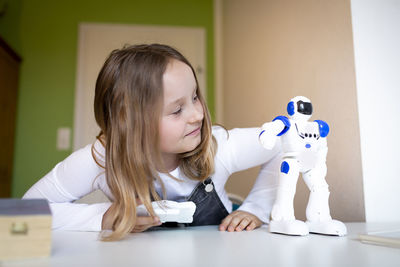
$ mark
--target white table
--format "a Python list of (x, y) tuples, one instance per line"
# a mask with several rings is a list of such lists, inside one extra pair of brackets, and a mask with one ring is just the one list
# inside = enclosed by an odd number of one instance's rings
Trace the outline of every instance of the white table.
[(380, 266), (400, 266), (400, 249), (361, 243), (358, 239), (358, 234), (370, 231), (399, 228), (400, 224), (381, 224), (347, 223), (348, 235), (344, 237), (338, 237), (318, 235), (311, 235), (303, 237), (295, 237), (269, 233), (265, 226), (254, 231), (237, 233), (219, 232), (216, 226), (193, 227), (153, 231), (129, 235), (126, 239), (116, 242), (104, 242), (98, 241), (98, 233), (90, 232), (79, 232), (53, 231), (51, 257), (46, 259), (2, 262), (0, 266), (96, 266), (226, 266)]

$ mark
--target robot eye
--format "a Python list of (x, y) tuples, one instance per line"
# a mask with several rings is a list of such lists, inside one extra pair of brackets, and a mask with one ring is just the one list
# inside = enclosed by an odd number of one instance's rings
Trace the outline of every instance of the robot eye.
[(316, 136), (318, 135), (314, 134), (314, 138), (318, 137)]
[(308, 137), (308, 134), (306, 132), (305, 137)]
[(311, 115), (313, 110), (312, 108), (312, 104), (307, 102), (299, 101), (297, 103), (297, 111), (301, 114), (307, 115)]

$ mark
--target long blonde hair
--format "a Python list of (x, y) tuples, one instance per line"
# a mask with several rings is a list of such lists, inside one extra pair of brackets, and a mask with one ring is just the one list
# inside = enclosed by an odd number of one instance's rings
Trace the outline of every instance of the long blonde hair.
[[(206, 105), (198, 86), (197, 78), (192, 66), (183, 55), (171, 47), (159, 44), (139, 45), (128, 46), (112, 52), (105, 62), (98, 76), (96, 83), (94, 106), (95, 119), (101, 130), (97, 138), (105, 148), (105, 172), (107, 183), (114, 198), (113, 208), (109, 212), (113, 222), (113, 231), (107, 235), (103, 234), (102, 239), (106, 241), (111, 241), (120, 239), (133, 230), (136, 222), (136, 215), (137, 197), (143, 203), (152, 216), (155, 216), (151, 203), (152, 199), (161, 200), (154, 187), (154, 181), (158, 180), (162, 186), (164, 196), (165, 190), (157, 171), (156, 166), (163, 166), (159, 145), (159, 123), (163, 106), (163, 74), (171, 60), (178, 60), (186, 64), (192, 69), (197, 85), (197, 95), (204, 108), (204, 118), (201, 133), (201, 142), (194, 150), (179, 155), (181, 169), (188, 178), (203, 181), (214, 172), (214, 157), (216, 150), (216, 142), (211, 133), (211, 119)], [(96, 162), (99, 162), (94, 151), (94, 146), (92, 146), (92, 154)]]

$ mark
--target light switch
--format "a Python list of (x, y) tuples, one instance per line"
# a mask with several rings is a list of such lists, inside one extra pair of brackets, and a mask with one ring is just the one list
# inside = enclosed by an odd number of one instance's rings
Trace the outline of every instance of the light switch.
[(70, 137), (71, 129), (67, 127), (62, 127), (64, 128), (58, 128), (57, 131), (57, 150), (66, 150), (70, 149)]

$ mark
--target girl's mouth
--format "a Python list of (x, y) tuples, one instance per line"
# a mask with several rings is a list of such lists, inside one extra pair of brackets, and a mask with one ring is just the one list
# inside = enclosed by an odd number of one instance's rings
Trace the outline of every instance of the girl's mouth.
[(199, 133), (200, 135), (201, 127), (199, 127), (197, 128), (191, 132), (186, 135), (187, 136), (197, 136)]

